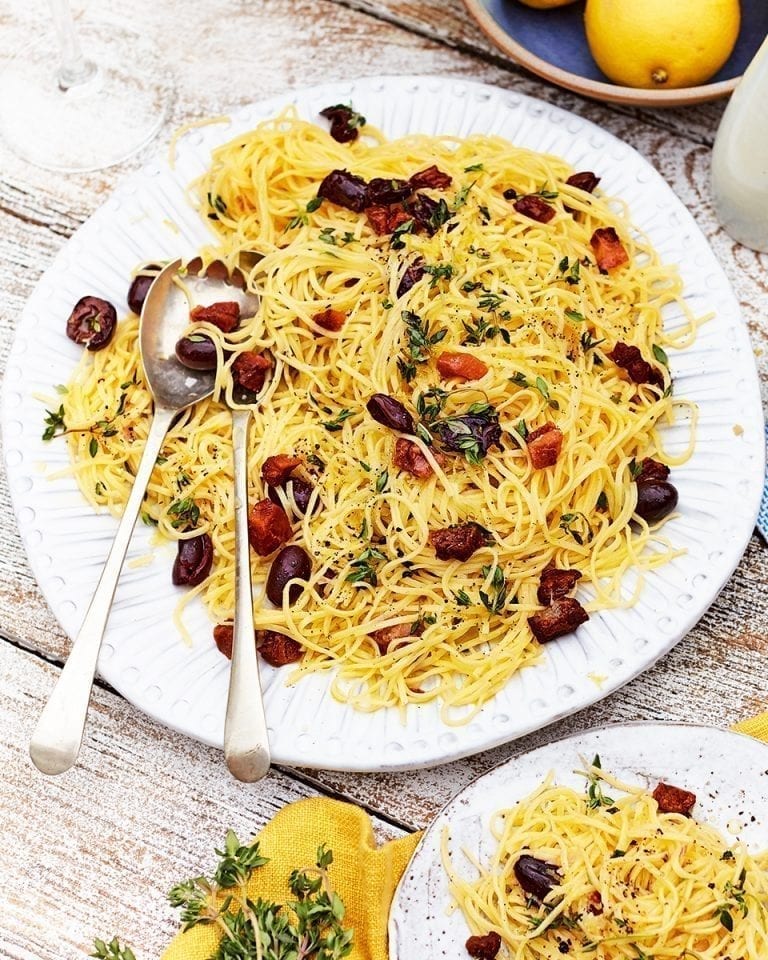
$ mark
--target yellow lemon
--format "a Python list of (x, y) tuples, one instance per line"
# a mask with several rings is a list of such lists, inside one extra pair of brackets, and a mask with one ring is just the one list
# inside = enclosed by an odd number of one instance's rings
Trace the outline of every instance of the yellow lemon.
[(735, 44), (740, 25), (739, 0), (587, 0), (585, 15), (586, 35), (591, 52), (600, 69), (614, 82), (631, 87), (658, 89), (690, 87), (706, 82), (727, 60)]
[(575, 2), (575, 0), (521, 0), (522, 3), (527, 6), (536, 9), (547, 9), (565, 6), (565, 5)]

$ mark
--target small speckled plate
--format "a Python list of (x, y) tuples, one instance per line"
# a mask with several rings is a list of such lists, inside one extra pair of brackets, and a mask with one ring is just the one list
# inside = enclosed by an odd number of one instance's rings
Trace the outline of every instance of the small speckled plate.
[[(664, 263), (679, 265), (688, 305), (695, 316), (713, 315), (687, 350), (669, 352), (676, 394), (698, 404), (697, 444), (693, 456), (673, 473), (681, 504), (663, 532), (683, 554), (647, 576), (642, 594), (631, 608), (600, 611), (574, 633), (546, 646), (540, 662), (513, 675), (503, 690), (467, 724), (445, 722), (437, 702), (365, 713), (355, 711), (331, 697), (328, 672), (310, 675), (291, 688), (285, 682), (286, 672), (261, 665), (272, 756), (277, 763), (356, 771), (393, 770), (433, 765), (489, 748), (539, 728), (594, 703), (647, 669), (695, 625), (732, 573), (752, 533), (763, 486), (764, 456), (762, 409), (753, 354), (739, 306), (722, 269), (692, 217), (661, 176), (632, 147), (584, 119), (540, 101), (478, 83), (438, 77), (381, 77), (346, 81), (291, 92), (236, 110), (227, 121), (193, 130), (180, 141), (174, 169), (164, 152), (125, 180), (59, 252), (33, 292), (20, 319), (3, 384), (2, 430), (7, 471), (19, 528), (34, 573), (55, 616), (70, 636), (77, 633), (117, 526), (113, 517), (90, 509), (71, 478), (52, 481), (49, 475), (70, 465), (64, 442), (42, 442), (44, 408), (39, 395), (55, 396), (54, 385), (68, 382), (82, 351), (65, 336), (65, 321), (76, 301), (87, 292), (108, 299), (124, 315), (128, 279), (137, 262), (193, 255), (212, 235), (187, 200), (187, 185), (207, 168), (213, 148), (293, 104), (301, 117), (323, 123), (317, 112), (330, 103), (351, 102), (390, 138), (416, 133), (468, 136), (474, 133), (498, 134), (518, 145), (562, 156), (578, 170), (593, 170), (602, 176), (601, 189), (627, 203), (633, 223), (649, 237)], [(151, 528), (138, 524), (120, 580), (99, 661), (100, 674), (131, 702), (166, 725), (221, 747), (230, 664), (213, 645), (211, 621), (197, 597), (183, 612), (194, 646), (188, 649), (171, 623), (181, 593), (169, 581), (174, 545), (153, 546)], [(682, 418), (663, 432), (665, 448), (673, 458), (687, 450), (691, 425)], [(681, 310), (671, 305), (663, 317), (667, 331), (686, 323)], [(622, 585), (631, 597), (637, 576), (630, 570)]]
[(557, 783), (582, 790), (585, 779), (574, 773), (582, 756), (588, 760), (599, 753), (603, 769), (624, 781), (653, 789), (660, 779), (696, 793), (695, 818), (714, 826), (730, 841), (742, 840), (753, 852), (768, 847), (765, 825), (768, 820), (768, 745), (744, 735), (711, 727), (673, 723), (629, 723), (597, 728), (548, 744), (510, 759), (468, 785), (442, 809), (425, 833), (402, 878), (392, 904), (389, 923), (389, 960), (437, 960), (466, 957), (464, 945), (470, 931), (459, 909), (450, 911), (451, 897), (440, 854), (443, 831), (448, 828), (451, 860), (460, 875), (471, 881), (478, 874), (462, 851), (469, 851), (481, 864), (489, 861), (496, 847), (488, 826), (493, 814), (524, 799), (553, 771)]
[[(726, 96), (732, 92), (768, 32), (768, 4), (763, 0), (741, 0), (741, 29), (734, 49), (723, 67), (705, 84), (686, 88), (653, 90), (632, 88), (610, 82), (595, 63), (588, 46), (583, 23), (584, 1), (552, 9), (534, 9), (516, 0), (463, 0), (467, 9), (487, 36), (512, 59), (532, 72), (558, 85), (589, 97), (611, 102), (656, 106), (675, 106), (704, 102)], [(630, 4), (640, 0), (625, 0)]]

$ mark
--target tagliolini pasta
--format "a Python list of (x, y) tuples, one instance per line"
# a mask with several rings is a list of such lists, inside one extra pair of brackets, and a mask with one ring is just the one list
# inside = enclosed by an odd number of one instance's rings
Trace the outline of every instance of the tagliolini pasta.
[(742, 844), (730, 845), (715, 828), (690, 816), (696, 795), (663, 783), (652, 792), (620, 782), (593, 765), (586, 770), (588, 789), (580, 792), (548, 780), (518, 804), (493, 816), (490, 829), (497, 846), (486, 864), (476, 864), (479, 879), (465, 880), (449, 854), (449, 836), (443, 836), (443, 859), (455, 905), (462, 911), (475, 937), (466, 944), (471, 956), (520, 960), (551, 960), (565, 955), (571, 960), (684, 960), (761, 960), (768, 955), (768, 851), (751, 855)]
[[(363, 710), (440, 700), (447, 723), (466, 717), (541, 653), (539, 644), (574, 629), (596, 609), (632, 604), (642, 586), (642, 572), (668, 562), (677, 552), (657, 528), (678, 498), (665, 475), (692, 452), (695, 405), (673, 395), (666, 348), (690, 345), (698, 322), (689, 312), (676, 268), (662, 263), (646, 238), (631, 226), (622, 202), (593, 193), (598, 177), (574, 173), (565, 162), (489, 135), (457, 138), (414, 136), (390, 142), (367, 126), (353, 143), (337, 143), (325, 130), (288, 112), (216, 150), (193, 194), (217, 236), (201, 258), (245, 270), (248, 287), (262, 298), (258, 316), (227, 334), (207, 322), (199, 327), (226, 354), (269, 357), (272, 373), (255, 406), (251, 432), (251, 500), (275, 500), (291, 522), (290, 540), (308, 555), (312, 573), (294, 600), (287, 589), (277, 610), (262, 595), (274, 555), (253, 557), (256, 627), (281, 632), (299, 642), (303, 655), (290, 676), (333, 667), (332, 694)], [(210, 535), (215, 557), (212, 573), (190, 595), (200, 594), (217, 624), (231, 620), (234, 602), (230, 423), (221, 397), (232, 400), (231, 362), (221, 371), (218, 396), (184, 413), (170, 433), (151, 480), (144, 518), (170, 539)], [(75, 473), (86, 497), (117, 512), (125, 501), (146, 433), (150, 405), (137, 353), (137, 317), (127, 318), (108, 348), (83, 360), (64, 401)], [(659, 426), (682, 415), (691, 421), (691, 444), (674, 458), (664, 451)], [(265, 461), (287, 455), (299, 462), (291, 478), (270, 488), (263, 479)], [(631, 568), (640, 575), (631, 597), (621, 593), (622, 580)], [(680, 317), (674, 333), (662, 329), (665, 307)], [(583, 605), (569, 595), (578, 577), (590, 598)]]

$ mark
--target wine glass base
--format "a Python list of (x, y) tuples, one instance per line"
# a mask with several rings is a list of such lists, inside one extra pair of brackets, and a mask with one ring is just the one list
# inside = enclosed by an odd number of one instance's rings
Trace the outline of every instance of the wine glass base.
[(85, 57), (97, 68), (88, 79), (63, 91), (59, 85), (59, 56), (53, 38), (41, 40), (23, 49), (0, 76), (0, 135), (11, 150), (31, 163), (44, 168), (68, 172), (88, 172), (117, 164), (139, 151), (155, 137), (168, 116), (174, 95), (172, 76), (154, 45), (138, 33), (109, 23), (77, 25), (78, 37)]

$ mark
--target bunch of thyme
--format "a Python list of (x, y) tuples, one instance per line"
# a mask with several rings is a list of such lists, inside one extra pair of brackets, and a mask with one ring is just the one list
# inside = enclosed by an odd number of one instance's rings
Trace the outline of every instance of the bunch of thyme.
[[(222, 937), (210, 960), (342, 960), (351, 952), (353, 931), (342, 926), (345, 910), (343, 903), (329, 884), (328, 869), (333, 861), (333, 853), (322, 844), (318, 849), (314, 866), (292, 871), (288, 886), (295, 899), (282, 905), (249, 896), (247, 888), (253, 871), (269, 861), (260, 854), (259, 844), (241, 845), (235, 833), (231, 830), (227, 833), (224, 850), (215, 850), (220, 859), (212, 877), (199, 876), (174, 886), (168, 896), (171, 905), (181, 910), (182, 930), (186, 931), (199, 924), (216, 926)], [(108, 944), (96, 939), (92, 956), (104, 960), (135, 960), (134, 953), (115, 938)]]

